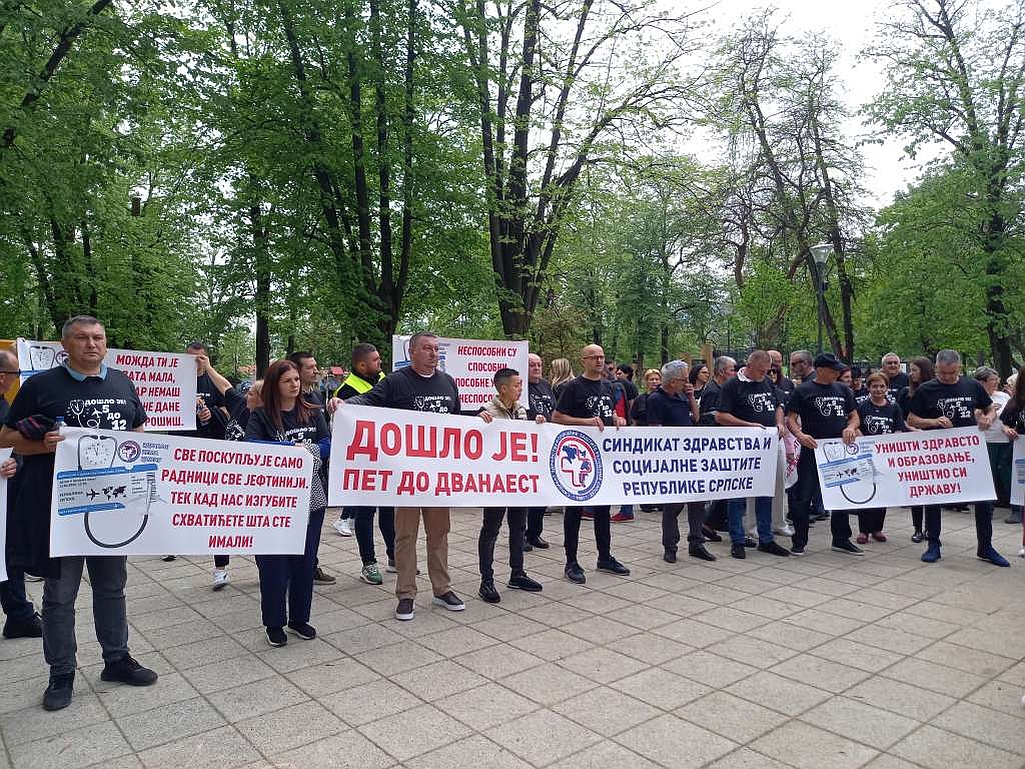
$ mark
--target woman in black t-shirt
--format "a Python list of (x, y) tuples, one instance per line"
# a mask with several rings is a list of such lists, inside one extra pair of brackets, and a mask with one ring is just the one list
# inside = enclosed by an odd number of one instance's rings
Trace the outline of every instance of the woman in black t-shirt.
[(265, 374), (262, 392), (263, 407), (253, 411), (246, 427), (246, 440), (297, 444), (306, 447), (314, 457), (314, 471), (311, 483), (310, 511), (304, 553), (297, 555), (256, 555), (256, 561), (259, 569), (262, 617), (269, 645), (277, 647), (287, 643), (284, 627), (306, 641), (316, 637), (316, 631), (309, 623), (312, 602), (315, 562), (326, 505), (324, 463), (330, 452), (329, 429), (322, 409), (301, 398), (301, 385), (298, 369), (288, 359), (271, 363)]
[[(877, 372), (870, 375), (867, 380), (869, 398), (858, 405), (857, 409), (860, 417), (860, 431), (862, 435), (883, 435), (907, 430), (900, 407), (887, 398), (888, 381), (884, 374)], [(870, 538), (878, 542), (884, 542), (888, 539), (882, 531), (885, 519), (886, 508), (858, 509), (859, 534), (856, 540), (858, 544), (866, 544)]]
[(630, 413), (630, 423), (636, 426), (647, 426), (648, 422), (647, 415), (647, 400), (651, 393), (657, 390), (661, 383), (661, 372), (657, 369), (648, 369), (644, 374), (643, 380), (645, 385), (645, 392), (639, 395), (635, 400)]

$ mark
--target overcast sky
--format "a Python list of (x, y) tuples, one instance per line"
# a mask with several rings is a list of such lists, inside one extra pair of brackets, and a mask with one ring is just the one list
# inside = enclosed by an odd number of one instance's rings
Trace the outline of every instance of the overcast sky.
[[(722, 32), (728, 30), (729, 26), (767, 6), (777, 7), (782, 32), (788, 36), (801, 37), (806, 33), (823, 34), (837, 42), (841, 55), (837, 71), (845, 87), (844, 97), (852, 113), (877, 94), (883, 77), (881, 68), (869, 60), (860, 60), (858, 55), (877, 33), (879, 21), (889, 15), (890, 0), (853, 0), (849, 2), (831, 2), (827, 0), (777, 0), (771, 3), (754, 3), (741, 0), (720, 0), (709, 12)], [(891, 140), (882, 145), (866, 145), (861, 148), (870, 174), (862, 183), (873, 195), (873, 204), (880, 207), (890, 203), (894, 193), (907, 187), (918, 175), (922, 163), (937, 152), (921, 151), (916, 162), (903, 158), (903, 141)], [(851, 136), (862, 137), (870, 131), (855, 117), (848, 129)]]

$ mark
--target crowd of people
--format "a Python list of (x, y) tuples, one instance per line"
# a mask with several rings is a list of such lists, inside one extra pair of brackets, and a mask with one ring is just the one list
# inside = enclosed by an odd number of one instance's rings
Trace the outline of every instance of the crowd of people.
[[(717, 560), (706, 544), (728, 537), (730, 558), (803, 556), (815, 521), (829, 521), (831, 550), (846, 556), (864, 556), (863, 544), (886, 541), (884, 509), (859, 510), (856, 539), (846, 511), (824, 511), (813, 452), (819, 440), (839, 438), (850, 444), (859, 436), (975, 425), (986, 434), (996, 484), (1005, 502), (1010, 490), (1010, 447), (1025, 428), (1025, 378), (1012, 379), (1001, 392), (999, 374), (987, 367), (962, 377), (960, 356), (953, 350), (941, 350), (934, 361), (914, 357), (906, 375), (896, 354), (884, 355), (879, 371), (861, 372), (827, 354), (793, 351), (787, 376), (778, 350), (753, 350), (742, 364), (724, 354), (708, 364), (674, 360), (641, 373), (642, 393), (635, 387), (633, 366), (606, 360), (602, 347), (591, 343), (581, 350), (578, 376), (567, 358), (552, 360), (546, 380), (542, 358), (530, 353), (526, 376), (508, 367), (494, 373), (495, 397), (477, 414), (482, 421), (521, 420), (598, 428), (723, 426), (775, 430), (780, 451), (773, 496), (644, 505), (642, 510), (661, 514), (663, 560), (675, 564), (681, 536), (679, 516), (687, 508), (687, 555), (702, 561)], [(49, 558), (49, 511), (55, 448), (62, 439), (60, 425), (81, 426), (69, 402), (102, 398), (104, 429), (141, 430), (147, 418), (130, 379), (105, 365), (106, 333), (97, 318), (77, 315), (61, 329), (67, 361), (26, 381), (10, 406), (0, 397), (0, 447), (12, 447), (16, 457), (0, 465), (9, 485), (7, 581), (1, 584), (6, 638), (41, 637), (50, 674), (43, 707), (54, 711), (71, 703), (76, 668), (75, 605), (84, 568), (89, 570), (95, 628), (104, 658), (103, 680), (142, 686), (153, 684), (158, 675), (135, 660), (128, 649), (125, 556)], [(314, 585), (334, 583), (317, 559), (326, 510), (331, 417), (338, 408), (369, 406), (459, 415), (461, 401), (455, 380), (439, 368), (439, 339), (431, 333), (417, 333), (409, 341), (410, 365), (385, 375), (377, 348), (364, 342), (353, 349), (349, 374), (332, 393), (321, 393), (315, 356), (303, 352), (272, 363), (259, 381), (237, 388), (214, 368), (202, 343), (187, 346), (197, 364), (197, 438), (281, 442), (305, 446), (315, 461), (304, 553), (300, 555), (257, 555), (262, 620), (268, 645), (282, 647), (290, 634), (305, 641), (317, 637), (311, 621)], [(374, 518), (384, 541), (388, 572), (396, 573), (396, 620), (415, 619), (418, 568), (417, 543), (422, 520), (433, 604), (449, 611), (465, 611), (466, 603), (453, 591), (449, 571), (450, 508), (437, 505), (416, 507), (344, 507), (331, 527), (342, 536), (355, 536), (362, 564), (359, 579), (372, 586), (384, 583), (375, 552)], [(494, 550), (504, 521), (508, 533), (509, 589), (542, 593), (544, 586), (526, 572), (524, 553), (551, 547), (544, 537), (545, 507), (488, 507), (484, 498), (478, 544), (481, 601), (499, 603)], [(623, 504), (616, 514), (607, 506), (566, 506), (561, 515), (566, 580), (584, 585), (588, 575), (578, 556), (582, 520), (591, 520), (597, 553), (595, 570), (626, 577), (631, 571), (612, 554), (613, 524), (634, 520), (633, 507)], [(922, 562), (941, 560), (941, 512), (937, 505), (912, 510), (913, 542), (927, 541)], [(975, 502), (977, 557), (1000, 567), (1010, 564), (992, 545), (993, 502)], [(41, 617), (25, 595), (25, 574), (44, 577)], [(0, 393), (19, 372), (16, 357), (0, 351)], [(214, 557), (212, 590), (230, 584), (228, 554)], [(1014, 508), (1007, 522), (1021, 522), (1021, 508)]]

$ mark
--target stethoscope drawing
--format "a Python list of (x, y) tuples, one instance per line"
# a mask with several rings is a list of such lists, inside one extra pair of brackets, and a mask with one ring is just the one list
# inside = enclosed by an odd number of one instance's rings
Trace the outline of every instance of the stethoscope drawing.
[[(117, 453), (117, 442), (113, 437), (96, 435), (86, 435), (79, 438), (78, 449), (78, 465), (80, 470), (89, 470), (103, 468), (112, 466)], [(84, 514), (84, 528), (87, 536), (92, 543), (99, 547), (107, 549), (115, 549), (127, 546), (139, 538), (148, 524), (149, 512), (145, 513), (137, 530), (127, 538), (122, 541), (112, 543), (100, 538), (93, 530), (90, 521), (91, 512), (87, 510)]]
[[(838, 484), (839, 491), (848, 502), (855, 505), (865, 505), (873, 499), (877, 491), (877, 485), (875, 481), (875, 472), (870, 457), (860, 461), (867, 462), (871, 480), (857, 475), (855, 480), (845, 483)], [(829, 443), (822, 448), (829, 463), (844, 460), (849, 462), (850, 458), (859, 456), (860, 450), (857, 444)], [(858, 464), (851, 462), (851, 467), (856, 468)]]

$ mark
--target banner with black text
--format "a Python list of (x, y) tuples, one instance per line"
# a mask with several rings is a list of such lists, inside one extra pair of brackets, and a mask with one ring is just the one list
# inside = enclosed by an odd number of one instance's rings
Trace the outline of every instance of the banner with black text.
[(500, 419), (486, 425), (480, 418), (344, 405), (334, 415), (328, 503), (333, 506), (449, 506), (453, 507), (640, 504), (773, 495), (778, 452), (776, 431), (753, 428), (616, 428), (575, 427)]
[(824, 507), (828, 509), (849, 509), (950, 504), (996, 499), (984, 435), (976, 426), (961, 428), (861, 437), (849, 446), (838, 439), (819, 440), (815, 454)]

